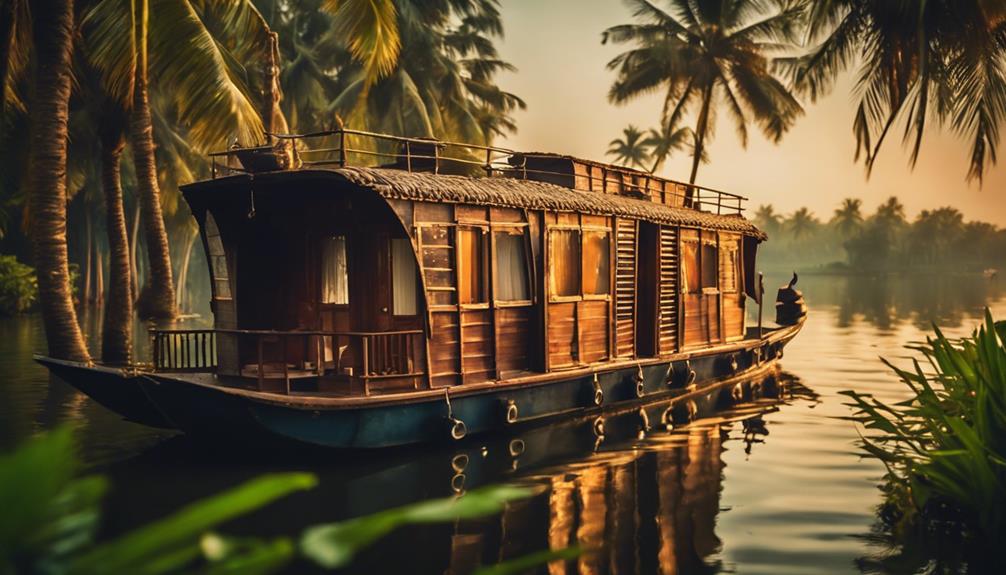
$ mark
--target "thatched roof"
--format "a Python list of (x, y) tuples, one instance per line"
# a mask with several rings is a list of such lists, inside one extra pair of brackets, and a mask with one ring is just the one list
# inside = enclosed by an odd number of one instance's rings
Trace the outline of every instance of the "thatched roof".
[(348, 167), (329, 170), (356, 185), (373, 190), (387, 199), (393, 199), (470, 204), (526, 209), (574, 212), (610, 216), (624, 216), (656, 223), (688, 226), (746, 233), (764, 240), (767, 236), (749, 221), (738, 215), (719, 215), (686, 208), (675, 207), (625, 196), (575, 190), (544, 182), (504, 177), (472, 177), (390, 169)]

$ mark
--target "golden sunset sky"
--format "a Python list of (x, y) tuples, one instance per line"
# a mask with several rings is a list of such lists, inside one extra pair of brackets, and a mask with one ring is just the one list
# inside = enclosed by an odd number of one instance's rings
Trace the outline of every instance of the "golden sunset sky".
[[(967, 219), (982, 219), (1006, 228), (1006, 167), (1002, 163), (987, 172), (983, 187), (965, 182), (970, 144), (950, 133), (928, 130), (917, 167), (912, 171), (900, 139), (901, 131), (892, 130), (868, 181), (862, 163), (854, 163), (855, 142), (853, 134), (853, 75), (847, 72), (829, 96), (814, 103), (804, 102), (806, 113), (777, 146), (763, 138), (755, 126), (750, 126), (747, 150), (742, 147), (726, 114), (719, 114), (714, 141), (709, 148), (711, 163), (701, 166), (697, 183), (747, 196), (751, 212), (761, 203), (771, 203), (784, 214), (806, 205), (822, 220), (827, 220), (843, 197), (860, 197), (868, 214), (888, 196), (898, 195), (912, 219), (920, 210), (951, 205), (962, 211)], [(602, 161), (608, 145), (630, 123), (644, 130), (657, 125), (663, 97), (655, 94), (622, 106), (611, 105), (605, 97), (615, 75), (604, 66), (627, 46), (601, 45), (601, 33), (606, 27), (632, 21), (630, 11), (620, 0), (504, 0), (502, 7), (506, 36), (499, 44), (501, 56), (519, 69), (517, 73), (503, 75), (499, 85), (525, 99), (529, 109), (516, 115), (519, 133), (497, 143), (514, 149), (559, 152)], [(688, 179), (690, 160), (686, 152), (676, 152), (660, 174), (678, 180)]]

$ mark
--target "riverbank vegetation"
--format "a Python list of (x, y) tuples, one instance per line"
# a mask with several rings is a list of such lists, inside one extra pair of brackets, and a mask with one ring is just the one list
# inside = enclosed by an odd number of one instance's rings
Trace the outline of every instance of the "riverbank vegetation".
[(1006, 266), (1006, 231), (986, 222), (966, 221), (958, 210), (949, 206), (922, 211), (913, 219), (907, 219), (904, 207), (896, 197), (891, 197), (876, 208), (872, 214), (864, 213), (862, 200), (852, 198), (844, 199), (827, 220), (823, 220), (804, 207), (788, 215), (779, 214), (772, 205), (760, 205), (752, 216), (757, 225), (769, 235), (770, 240), (760, 252), (760, 266), (836, 272), (879, 273), (912, 271), (965, 272), (981, 272), (989, 268), (1003, 270)]
[[(89, 575), (127, 573), (140, 575), (253, 573), (262, 575), (276, 572), (329, 570), (349, 566), (357, 553), (403, 526), (461, 521), (499, 514), (508, 502), (532, 496), (532, 488), (506, 485), (481, 488), (454, 497), (429, 500), (339, 522), (308, 526), (301, 533), (267, 538), (221, 534), (221, 527), (297, 492), (319, 488), (317, 477), (310, 473), (268, 473), (188, 505), (164, 518), (111, 537), (101, 535), (102, 502), (112, 486), (102, 475), (81, 475), (71, 429), (64, 427), (30, 440), (12, 453), (0, 455), (0, 505), (5, 511), (0, 523), (0, 574), (50, 574)], [(505, 575), (580, 556), (578, 547), (544, 551), (483, 567), (476, 573)]]
[(911, 349), (921, 354), (907, 370), (888, 363), (909, 391), (911, 397), (898, 403), (885, 403), (868, 394), (846, 391), (855, 412), (851, 418), (868, 431), (859, 444), (866, 455), (882, 462), (886, 468), (883, 488), (886, 500), (881, 514), (897, 533), (922, 528), (966, 533), (987, 542), (1002, 542), (1006, 534), (1006, 322), (995, 322), (987, 310), (984, 324), (970, 336), (957, 341), (949, 339), (936, 327), (934, 337)]

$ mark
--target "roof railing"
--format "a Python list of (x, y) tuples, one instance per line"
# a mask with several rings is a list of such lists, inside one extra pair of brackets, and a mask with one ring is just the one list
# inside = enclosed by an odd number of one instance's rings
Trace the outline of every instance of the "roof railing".
[[(317, 166), (393, 168), (407, 171), (474, 175), (481, 171), (488, 177), (505, 177), (552, 182), (575, 190), (625, 195), (669, 205), (726, 215), (741, 215), (746, 197), (715, 189), (663, 178), (643, 171), (555, 154), (522, 152), (500, 147), (423, 138), (404, 137), (350, 129), (333, 129), (301, 134), (270, 134), (276, 144), (247, 148), (239, 147), (209, 154), (212, 160), (212, 177)], [(567, 160), (580, 167), (567, 172), (541, 168), (549, 160)], [(309, 147), (308, 141), (320, 143), (315, 147)]]

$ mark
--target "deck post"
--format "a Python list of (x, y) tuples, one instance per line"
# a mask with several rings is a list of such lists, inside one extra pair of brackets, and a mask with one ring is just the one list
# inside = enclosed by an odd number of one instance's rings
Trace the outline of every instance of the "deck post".
[(346, 139), (346, 134), (344, 129), (340, 129), (339, 132), (340, 138), (339, 159), (340, 163), (340, 167), (346, 167), (347, 162)]
[(365, 395), (369, 395), (369, 337), (365, 335), (361, 337), (362, 357), (362, 376), (364, 387)]
[(763, 314), (764, 292), (764, 274), (761, 272), (758, 273), (758, 302), (759, 306), (758, 311), (758, 338), (762, 340), (763, 334)]

